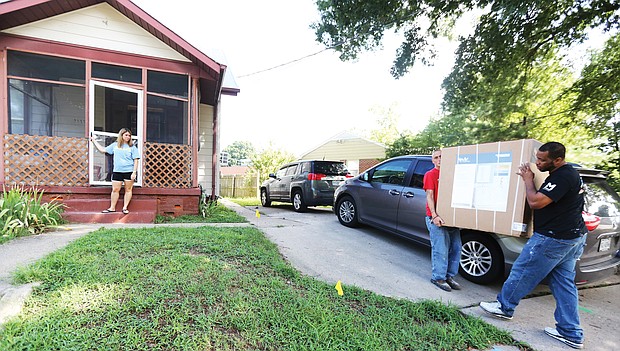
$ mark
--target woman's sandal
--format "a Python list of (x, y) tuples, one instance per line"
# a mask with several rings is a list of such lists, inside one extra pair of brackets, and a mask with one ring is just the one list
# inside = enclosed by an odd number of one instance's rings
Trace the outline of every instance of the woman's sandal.
[(103, 213), (113, 213), (117, 211), (113, 210), (106, 209), (101, 212)]
[(129, 214), (129, 211), (126, 209), (124, 209), (122, 210), (123, 214)]

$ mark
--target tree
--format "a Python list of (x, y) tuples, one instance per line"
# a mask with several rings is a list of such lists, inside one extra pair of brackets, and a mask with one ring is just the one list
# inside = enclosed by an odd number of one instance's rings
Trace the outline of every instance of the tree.
[(398, 125), (400, 117), (395, 109), (396, 105), (394, 104), (388, 108), (376, 106), (369, 110), (378, 116), (377, 123), (379, 127), (370, 131), (370, 139), (385, 145), (392, 143), (400, 134)]
[(267, 149), (255, 154), (250, 157), (252, 163), (249, 170), (259, 179), (259, 184), (268, 178), (269, 173), (275, 173), (281, 165), (292, 161), (297, 158), (289, 152), (278, 149), (274, 149), (271, 144)]
[(620, 190), (620, 66), (620, 34), (615, 34), (606, 44), (601, 52), (593, 53), (591, 61), (583, 70), (580, 79), (574, 84), (573, 89), (577, 96), (573, 103), (573, 114), (586, 113), (589, 117), (586, 122), (589, 128), (590, 135), (596, 142), (596, 146), (606, 155), (606, 159), (598, 161), (598, 166), (611, 172), (611, 182), (617, 190)]
[(251, 142), (245, 141), (236, 141), (222, 150), (228, 153), (229, 159), (229, 165), (237, 165), (239, 160), (250, 159), (253, 154), (255, 154), (255, 149)]
[(397, 52), (391, 71), (394, 77), (401, 77), (418, 61), (429, 64), (434, 56), (432, 39), (449, 32), (458, 18), (468, 11), (475, 9), (485, 9), (473, 35), (460, 38), (460, 61), (466, 65), (459, 68), (464, 74), (460, 85), (464, 88), (470, 87), (477, 82), (477, 72), (486, 77), (498, 76), (516, 79), (526, 72), (528, 67), (553, 47), (568, 47), (585, 39), (589, 28), (599, 27), (605, 30), (618, 29), (620, 3), (615, 0), (569, 0), (547, 1), (503, 0), (434, 0), (409, 1), (403, 0), (317, 0), (317, 6), (320, 13), (320, 20), (312, 25), (318, 41), (339, 52), (342, 60), (356, 59), (360, 52), (379, 48), (385, 31), (392, 30), (402, 33), (403, 41)]

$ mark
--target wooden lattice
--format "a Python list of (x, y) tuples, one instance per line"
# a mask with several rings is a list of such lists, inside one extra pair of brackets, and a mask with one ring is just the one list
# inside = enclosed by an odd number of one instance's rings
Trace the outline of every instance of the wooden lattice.
[(88, 186), (88, 139), (83, 138), (56, 137), (6, 134), (4, 138), (4, 156), (5, 184), (15, 184), (53, 186)]
[[(88, 138), (55, 137), (7, 134), (4, 137), (4, 156), (5, 184), (16, 184), (48, 186), (88, 186)], [(190, 188), (192, 184), (192, 151), (190, 146), (184, 145), (151, 143), (145, 142), (143, 187), (180, 188)]]
[(190, 188), (192, 183), (192, 151), (190, 146), (186, 145), (150, 143), (148, 141), (145, 145), (144, 161), (145, 165), (143, 187), (149, 187), (172, 188)]

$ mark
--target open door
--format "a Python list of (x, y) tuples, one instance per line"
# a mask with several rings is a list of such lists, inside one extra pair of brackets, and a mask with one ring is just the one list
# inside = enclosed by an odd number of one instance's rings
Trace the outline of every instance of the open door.
[[(122, 128), (129, 128), (132, 132), (132, 137), (143, 158), (144, 153), (142, 133), (144, 117), (143, 108), (143, 91), (119, 85), (94, 81), (90, 81), (89, 133), (104, 147), (117, 141), (118, 131)], [(113, 167), (113, 156), (99, 153), (93, 145), (89, 142), (89, 184), (94, 185), (111, 185), (111, 179)], [(143, 177), (142, 157), (139, 161), (137, 180), (134, 186), (141, 186)]]

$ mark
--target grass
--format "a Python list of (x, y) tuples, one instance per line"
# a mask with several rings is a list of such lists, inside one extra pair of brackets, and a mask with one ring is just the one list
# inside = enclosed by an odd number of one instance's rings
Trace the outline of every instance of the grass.
[(516, 344), (508, 333), (462, 313), (457, 308), (434, 301), (415, 302), (384, 297), (344, 284), (344, 296), (338, 296), (334, 286), (300, 274), (281, 257), (276, 246), (254, 227), (225, 228), (203, 227), (199, 228), (164, 228), (109, 230), (97, 230), (30, 266), (16, 271), (18, 283), (43, 282), (26, 301), (25, 308), (19, 316), (6, 323), (0, 331), (0, 351), (19, 350), (452, 350), (485, 349), (494, 344)]
[(225, 198), (228, 200), (232, 202), (236, 203), (241, 206), (260, 206), (261, 204), (260, 199), (256, 197), (248, 197), (244, 198)]
[(201, 207), (201, 212), (206, 215), (185, 215), (177, 217), (156, 215), (155, 224), (168, 223), (243, 223), (248, 221), (242, 216), (237, 214), (236, 212), (217, 202), (210, 202), (206, 205)]

